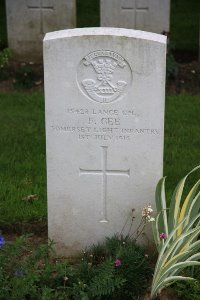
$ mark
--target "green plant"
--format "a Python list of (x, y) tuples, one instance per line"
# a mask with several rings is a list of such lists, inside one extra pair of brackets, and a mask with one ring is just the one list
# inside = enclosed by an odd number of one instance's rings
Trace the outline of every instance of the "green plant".
[(7, 48), (2, 49), (4, 50), (0, 50), (0, 65), (2, 69), (5, 65), (7, 65), (9, 61), (9, 60), (11, 57), (11, 49)]
[[(185, 282), (179, 281), (175, 283), (173, 288), (174, 288), (178, 296), (179, 297), (183, 300), (199, 300), (200, 290), (200, 269), (198, 268), (197, 270), (197, 267), (194, 273), (194, 276), (196, 280), (186, 281)], [(191, 269), (188, 269), (185, 275), (190, 275), (191, 273)]]
[(9, 61), (12, 56), (12, 54), (11, 49), (7, 48), (3, 48), (5, 49), (0, 50), (0, 79), (3, 80), (7, 79), (9, 76), (8, 68), (7, 68), (9, 64)]
[(78, 300), (131, 299), (137, 299), (147, 286), (148, 277), (151, 271), (144, 250), (127, 238), (125, 240), (116, 236), (112, 238), (107, 238), (104, 243), (89, 248), (84, 254), (82, 259), (71, 265), (64, 259), (56, 260), (50, 254), (52, 250), (52, 242), (47, 245), (41, 245), (34, 248), (30, 245), (31, 236), (17, 238), (15, 242), (7, 242), (1, 234), (0, 237), (0, 300), (36, 300), (38, 299), (51, 300), (59, 299)]
[(67, 292), (65, 290), (64, 278), (69, 266), (64, 260), (62, 263), (53, 261), (49, 255), (52, 249), (52, 243), (45, 245), (40, 245), (39, 247), (33, 248), (29, 241), (29, 237), (21, 237), (16, 239), (15, 242), (7, 242), (0, 250), (0, 291), (1, 289), (0, 298), (1, 300), (5, 300), (9, 299), (14, 300), (24, 300), (28, 299), (32, 300), (41, 299), (49, 300), (58, 299), (66, 299)]
[(29, 89), (33, 87), (35, 83), (36, 77), (36, 75), (31, 66), (26, 64), (22, 64), (16, 71), (15, 76), (15, 87), (20, 88), (18, 89), (22, 88)]
[(177, 76), (178, 72), (178, 65), (174, 57), (174, 56), (171, 51), (169, 51), (166, 58), (166, 76), (169, 80), (170, 78), (174, 79)]
[(126, 237), (116, 235), (111, 238), (106, 238), (105, 242), (101, 244), (92, 247), (84, 253), (84, 260), (91, 266), (101, 266), (101, 264), (107, 261), (112, 261), (112, 265), (114, 268), (114, 274), (116, 278), (121, 278), (123, 283), (119, 288), (113, 289), (113, 291), (110, 295), (104, 296), (103, 300), (104, 299), (114, 300), (137, 299), (144, 292), (148, 285), (148, 280), (152, 271), (149, 265), (148, 259), (145, 253), (145, 249), (137, 245), (134, 240), (130, 239), (127, 235)]
[(195, 268), (195, 271), (191, 270), (191, 268), (189, 268), (185, 270), (185, 275), (190, 276), (192, 272), (196, 280), (190, 281), (186, 281), (184, 282), (180, 281), (176, 282), (173, 287), (176, 291), (181, 300), (199, 300), (200, 298), (200, 268)]
[(175, 46), (168, 37), (169, 41), (168, 42), (167, 48), (166, 65), (166, 78), (169, 79), (175, 79), (177, 77), (178, 73), (178, 63), (177, 63), (173, 54), (174, 50), (175, 50)]
[(192, 280), (193, 278), (186, 276), (178, 276), (184, 268), (191, 266), (200, 265), (198, 261), (200, 258), (198, 251), (200, 248), (200, 240), (197, 239), (200, 233), (200, 215), (199, 211), (200, 207), (200, 191), (198, 191), (200, 183), (200, 178), (189, 192), (183, 201), (182, 200), (183, 192), (186, 180), (188, 175), (199, 169), (200, 165), (190, 172), (178, 183), (171, 200), (169, 209), (167, 214), (165, 191), (165, 178), (162, 178), (158, 183), (156, 190), (156, 206), (158, 214), (155, 223), (153, 223), (153, 230), (155, 242), (159, 253), (154, 273), (151, 295), (152, 298), (156, 296), (163, 288), (178, 280)]
[(124, 286), (125, 279), (120, 276), (116, 273), (114, 262), (110, 257), (97, 265), (93, 265), (90, 261), (85, 260), (80, 264), (75, 273), (75, 278), (77, 278), (73, 285), (69, 286), (69, 293), (70, 299), (106, 299), (106, 297), (111, 300), (112, 295), (118, 290)]

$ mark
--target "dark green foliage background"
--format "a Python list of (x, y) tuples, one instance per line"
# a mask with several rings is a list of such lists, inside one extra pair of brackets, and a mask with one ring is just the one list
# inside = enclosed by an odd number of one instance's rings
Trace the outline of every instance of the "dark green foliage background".
[(5, 4), (5, 0), (0, 0), (0, 49), (2, 49), (6, 47), (7, 45), (7, 36), (6, 21)]
[(200, 18), (200, 0), (171, 0), (171, 30), (170, 28), (171, 36), (171, 43), (174, 45), (175, 49), (180, 49), (184, 50), (197, 51), (198, 49), (199, 34)]

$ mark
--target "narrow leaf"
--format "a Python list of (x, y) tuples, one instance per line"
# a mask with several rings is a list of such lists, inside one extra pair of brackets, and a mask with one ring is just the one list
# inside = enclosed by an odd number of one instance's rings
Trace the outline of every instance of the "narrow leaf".
[[(188, 212), (193, 199), (194, 199), (194, 197), (200, 184), (200, 179), (199, 179), (190, 191), (187, 196), (182, 206), (182, 207), (178, 221), (178, 223), (180, 223), (186, 215)], [(179, 229), (177, 233), (177, 235), (180, 235), (182, 231), (183, 227), (183, 224)]]
[(183, 190), (185, 183), (186, 180), (189, 175), (200, 168), (200, 165), (199, 165), (189, 172), (178, 184), (176, 188), (172, 197), (169, 212), (169, 222), (168, 220), (169, 228), (169, 232), (175, 228), (177, 224), (178, 220), (179, 213), (180, 209), (180, 204), (183, 191)]
[(167, 177), (164, 177), (160, 179), (157, 185), (156, 190), (155, 196), (157, 212), (160, 213), (161, 211), (162, 215), (162, 218), (159, 219), (159, 232), (163, 232), (167, 234), (168, 236), (168, 230), (167, 213), (166, 201), (165, 188), (165, 178)]

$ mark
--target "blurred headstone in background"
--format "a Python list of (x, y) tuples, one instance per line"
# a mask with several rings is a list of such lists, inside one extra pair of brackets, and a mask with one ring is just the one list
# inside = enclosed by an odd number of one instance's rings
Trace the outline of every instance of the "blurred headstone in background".
[(170, 0), (101, 0), (101, 27), (120, 27), (124, 28), (135, 29), (157, 33), (169, 32), (170, 24)]
[(37, 61), (42, 61), (42, 41), (45, 33), (69, 28), (74, 28), (76, 25), (76, 0), (61, 0), (57, 1), (53, 0), (6, 0), (7, 23), (8, 43), (10, 49), (11, 47), (16, 59), (30, 61), (30, 60)]

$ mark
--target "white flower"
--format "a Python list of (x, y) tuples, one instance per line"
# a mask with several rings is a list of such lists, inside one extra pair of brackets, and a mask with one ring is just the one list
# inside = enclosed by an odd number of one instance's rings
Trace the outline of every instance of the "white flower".
[(151, 205), (147, 205), (149, 206), (145, 206), (142, 211), (142, 217), (146, 220), (144, 221), (151, 222), (155, 221), (155, 217), (154, 219), (151, 215), (153, 213), (153, 209), (152, 209)]
[(152, 217), (148, 219), (148, 222), (154, 222), (155, 220), (156, 219)]

